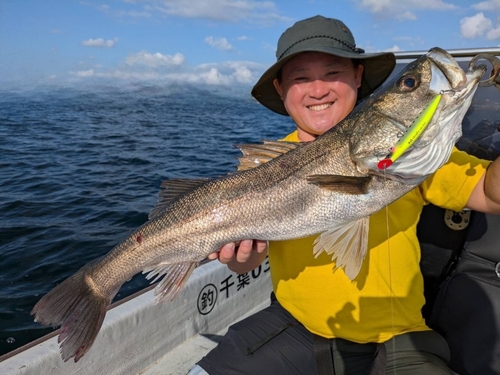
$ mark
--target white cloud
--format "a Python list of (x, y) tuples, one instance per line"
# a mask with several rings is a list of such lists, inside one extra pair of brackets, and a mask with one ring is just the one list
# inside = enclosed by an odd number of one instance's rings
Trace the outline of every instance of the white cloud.
[[(153, 15), (147, 10), (125, 10), (112, 8), (108, 5), (101, 5), (99, 6), (95, 6), (98, 10), (104, 13), (109, 16), (117, 18), (123, 18), (127, 17), (134, 18), (149, 18)], [(129, 2), (130, 4), (135, 5), (135, 2)], [(125, 3), (128, 1), (122, 1)]]
[(486, 34), (490, 30), (492, 29), (492, 21), (485, 17), (483, 13), (479, 13), (471, 17), (466, 17), (460, 20), (460, 27), (461, 35), (465, 38), (470, 39), (480, 37)]
[(175, 69), (175, 71), (154, 69), (157, 66), (147, 66), (140, 69), (133, 69), (134, 67), (127, 64), (118, 69), (108, 71), (91, 69), (74, 72), (70, 72), (72, 76), (82, 79), (111, 79), (125, 82), (186, 83), (201, 84), (221, 86), (228, 86), (238, 84), (250, 85), (255, 82), (265, 69), (263, 65), (248, 61), (229, 61), (221, 63), (203, 64), (194, 67), (184, 66)]
[(111, 39), (106, 41), (102, 38), (97, 38), (99, 39), (89, 39), (82, 42), (82, 45), (90, 47), (101, 47), (110, 48), (114, 46), (118, 40), (118, 38)]
[(388, 48), (382, 49), (376, 48), (371, 45), (368, 45), (364, 46), (365, 51), (368, 53), (390, 52), (398, 52), (404, 50), (397, 45), (395, 43), (393, 46)]
[(403, 50), (398, 46), (396, 45), (393, 45), (393, 46), (389, 48), (384, 50), (383, 52), (398, 52)]
[(500, 26), (493, 28), (486, 33), (486, 38), (489, 40), (500, 40)]
[(142, 18), (162, 18), (172, 16), (220, 21), (230, 23), (243, 22), (253, 24), (269, 25), (279, 22), (291, 23), (294, 19), (281, 15), (274, 1), (263, 0), (147, 0), (133, 1), (123, 0), (120, 2), (115, 2), (114, 6), (106, 5), (99, 5), (89, 2), (80, 2), (84, 5), (90, 6), (111, 17), (118, 18), (127, 18), (136, 20)]
[(89, 69), (89, 70), (73, 72), (70, 73), (79, 77), (90, 77), (94, 76), (94, 71), (93, 69)]
[(125, 63), (130, 66), (135, 65), (143, 65), (152, 68), (182, 66), (185, 62), (185, 57), (181, 53), (177, 53), (174, 55), (164, 55), (160, 53), (151, 53), (144, 51), (138, 53), (130, 55), (126, 58)]
[[(488, 0), (471, 5), (471, 8), (480, 11), (480, 12), (470, 17), (465, 17), (460, 21), (461, 29), (461, 34), (463, 37), (468, 39), (484, 37), (488, 40), (500, 40), (500, 0)], [(496, 22), (492, 21), (492, 17), (497, 17)]]
[(215, 85), (221, 85), (219, 84), (225, 85), (229, 84), (229, 78), (225, 76), (222, 75), (217, 69), (213, 68), (206, 72), (201, 74), (200, 77), (205, 83)]
[(475, 4), (472, 5), (472, 8), (477, 10), (484, 11), (498, 11), (500, 8), (500, 0), (488, 0), (490, 1), (486, 1)]
[(396, 17), (397, 19), (401, 21), (406, 20), (417, 20), (417, 18), (415, 14), (409, 11), (405, 11), (405, 12), (397, 14)]
[(233, 23), (240, 21), (266, 23), (278, 21), (282, 21), (291, 22), (290, 18), (279, 15), (275, 3), (271, 1), (239, 0), (238, 1), (226, 0), (161, 0), (161, 6), (156, 6), (155, 0), (145, 0), (152, 3), (151, 9), (154, 9), (164, 14), (192, 18), (201, 18), (229, 22)]
[(352, 0), (357, 3), (360, 9), (366, 10), (379, 16), (385, 17), (396, 18), (400, 20), (415, 20), (418, 18), (413, 11), (426, 10), (450, 10), (457, 9), (456, 5), (440, 0)]
[(221, 77), (220, 82), (235, 82), (245, 84), (251, 84), (255, 82), (264, 69), (260, 64), (246, 61), (227, 61), (227, 62), (215, 64), (202, 64), (195, 69), (196, 73), (208, 72), (209, 71), (213, 73), (214, 68), (220, 73)]
[(254, 76), (251, 70), (246, 66), (242, 65), (242, 66), (235, 67), (235, 70), (233, 76), (237, 82), (251, 84), (249, 83), (253, 83), (254, 79)]
[(204, 41), (211, 46), (216, 48), (220, 50), (224, 50), (229, 51), (233, 50), (233, 46), (228, 42), (226, 38), (219, 38), (217, 39), (211, 36), (207, 36)]
[(228, 61), (228, 62), (213, 64), (203, 64), (196, 67), (189, 71), (182, 74), (172, 75), (168, 75), (164, 77), (166, 81), (183, 82), (205, 84), (211, 85), (226, 86), (234, 84), (245, 84), (249, 85), (255, 82), (264, 69), (264, 67), (256, 63), (245, 61)]

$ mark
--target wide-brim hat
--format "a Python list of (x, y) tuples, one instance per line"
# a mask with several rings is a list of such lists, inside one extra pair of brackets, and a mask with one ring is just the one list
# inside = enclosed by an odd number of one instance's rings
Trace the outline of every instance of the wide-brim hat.
[(346, 25), (341, 20), (317, 16), (297, 22), (284, 32), (279, 39), (276, 54), (277, 62), (266, 71), (252, 89), (252, 95), (262, 104), (273, 111), (283, 115), (288, 115), (283, 103), (273, 84), (273, 80), (277, 77), (277, 74), (288, 61), (299, 54), (305, 52), (321, 52), (345, 58), (361, 60), (364, 67), (364, 72), (360, 88), (358, 90), (358, 100), (369, 95), (385, 81), (395, 67), (395, 56), (391, 53), (366, 53), (361, 49), (356, 47), (354, 37)]

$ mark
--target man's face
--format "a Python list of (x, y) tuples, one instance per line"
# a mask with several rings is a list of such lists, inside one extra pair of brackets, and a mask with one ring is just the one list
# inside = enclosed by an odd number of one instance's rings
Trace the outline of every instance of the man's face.
[(299, 137), (300, 141), (311, 141), (340, 122), (351, 112), (355, 105), (357, 98), (357, 90), (361, 84), (363, 66), (361, 65), (355, 68), (353, 62), (349, 59), (334, 56), (319, 52), (304, 52), (295, 57), (285, 64), (282, 69), (282, 81), (274, 80), (274, 85), (281, 98), (288, 113), (298, 126)]

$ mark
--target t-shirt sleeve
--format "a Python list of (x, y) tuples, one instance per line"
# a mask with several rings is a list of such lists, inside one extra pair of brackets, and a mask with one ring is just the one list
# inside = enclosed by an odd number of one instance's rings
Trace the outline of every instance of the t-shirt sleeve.
[(492, 162), (481, 159), (454, 148), (448, 162), (444, 164), (441, 168), (423, 182), (419, 187), (426, 202), (447, 209), (456, 211), (460, 211), (465, 208), (467, 202), (474, 188), (485, 172), (488, 166)]

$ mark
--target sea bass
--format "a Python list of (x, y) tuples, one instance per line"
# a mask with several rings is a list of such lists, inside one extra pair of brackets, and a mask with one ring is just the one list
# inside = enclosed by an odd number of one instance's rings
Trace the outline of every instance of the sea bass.
[[(149, 221), (135, 231), (103, 257), (86, 265), (43, 297), (32, 309), (36, 321), (46, 325), (62, 325), (59, 337), (62, 358), (66, 361), (74, 356), (75, 363), (90, 349), (103, 322), (108, 306), (123, 283), (139, 272), (149, 272), (148, 278), (160, 281), (155, 289), (158, 300), (165, 301), (175, 297), (199, 262), (226, 243), (243, 239), (284, 240), (319, 234), (314, 250), (317, 254), (327, 251), (352, 280), (356, 277), (367, 251), (368, 217), (411, 190), (447, 161), (455, 143), (461, 135), (461, 122), (469, 106), (479, 81), (486, 69), (482, 64), (471, 68), (466, 74), (446, 51), (434, 48), (404, 69), (400, 75), (358, 106), (347, 118), (312, 142), (301, 144), (270, 142), (259, 145), (242, 145), (241, 170), (213, 180), (171, 180), (163, 183), (158, 202), (149, 217)], [(380, 169), (380, 161), (387, 157), (414, 122), (439, 94), (441, 99), (432, 118), (423, 132), (392, 165)]]

